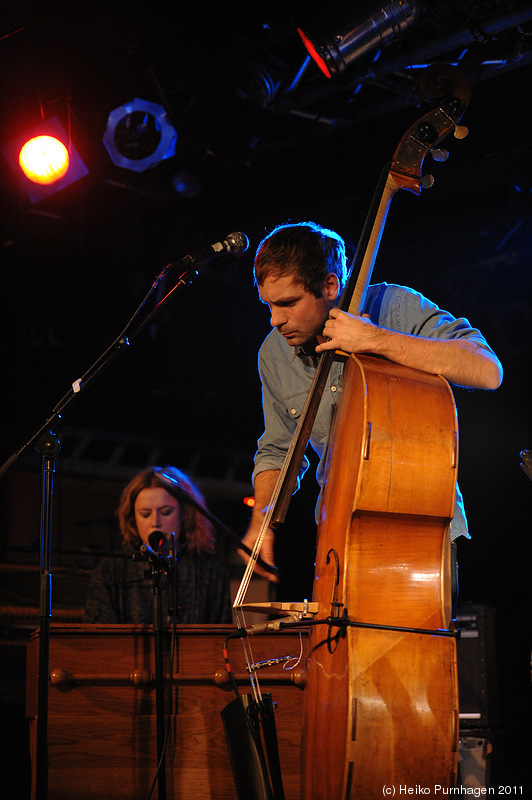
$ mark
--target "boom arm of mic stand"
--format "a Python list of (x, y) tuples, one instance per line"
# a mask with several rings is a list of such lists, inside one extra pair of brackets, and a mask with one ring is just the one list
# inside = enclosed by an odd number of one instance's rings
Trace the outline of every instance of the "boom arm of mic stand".
[[(187, 503), (193, 507), (208, 520), (209, 520), (217, 531), (222, 533), (230, 539), (235, 545), (249, 556), (252, 556), (252, 550), (243, 543), (238, 535), (233, 531), (219, 519), (208, 509), (200, 503), (188, 492), (176, 483), (172, 477), (162, 473), (173, 485), (173, 491), (180, 496), (184, 503)], [(263, 569), (275, 575), (279, 572), (277, 568), (272, 566), (266, 562), (259, 556), (256, 561)]]

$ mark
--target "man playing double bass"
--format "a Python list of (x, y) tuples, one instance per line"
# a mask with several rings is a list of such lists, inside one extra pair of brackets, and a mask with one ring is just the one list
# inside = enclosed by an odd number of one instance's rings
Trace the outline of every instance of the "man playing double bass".
[[(273, 329), (262, 344), (259, 354), (259, 370), (262, 387), (265, 430), (258, 443), (253, 476), (255, 501), (251, 524), (242, 542), (253, 549), (273, 492), (316, 369), (320, 353), (326, 350), (339, 350), (349, 353), (378, 355), (406, 367), (440, 375), (452, 384), (475, 389), (496, 390), (502, 381), (501, 363), (480, 332), (464, 318), (456, 318), (410, 288), (383, 283), (368, 286), (363, 316), (353, 316), (336, 308), (346, 280), (345, 244), (338, 234), (311, 222), (277, 226), (258, 246), (254, 264), (254, 274), (261, 301), (269, 306)], [(328, 442), (344, 363), (333, 361), (309, 441), (320, 458), (316, 478), (323, 485)], [(453, 542), (460, 536), (469, 537), (461, 494), (457, 489), (454, 514), (449, 531)], [(261, 550), (262, 559), (274, 566), (273, 531), (267, 530)], [(268, 580), (276, 580), (275, 576), (256, 568)], [(304, 458), (299, 477), (304, 474), (309, 462)]]

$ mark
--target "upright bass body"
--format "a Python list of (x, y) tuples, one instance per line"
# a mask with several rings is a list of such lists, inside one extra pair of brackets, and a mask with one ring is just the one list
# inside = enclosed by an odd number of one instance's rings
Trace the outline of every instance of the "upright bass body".
[(454, 401), (449, 385), (441, 377), (401, 367), (380, 358), (350, 356), (345, 366), (342, 394), (331, 435), (328, 466), (320, 516), (313, 601), (319, 602), (319, 619), (331, 617), (331, 623), (311, 626), (304, 705), (303, 756), (303, 800), (368, 800), (410, 789), (454, 786), (457, 771), (458, 705), (455, 638), (437, 633), (451, 627), (450, 550), (448, 527), (453, 512), (457, 467), (457, 425)]

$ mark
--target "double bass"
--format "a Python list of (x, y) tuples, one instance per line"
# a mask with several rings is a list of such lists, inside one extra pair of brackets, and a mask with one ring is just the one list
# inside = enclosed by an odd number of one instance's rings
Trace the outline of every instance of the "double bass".
[[(309, 624), (302, 740), (302, 800), (363, 800), (421, 790), (430, 797), (455, 785), (458, 759), (458, 700), (456, 638), (452, 616), (449, 525), (453, 514), (458, 462), (458, 427), (452, 390), (444, 378), (397, 365), (381, 358), (327, 351), (322, 355), (309, 395), (253, 552), (257, 557), (266, 530), (283, 522), (332, 359), (345, 360), (341, 391), (331, 432), (318, 528), (314, 588), (311, 604), (284, 604), (298, 624)], [(470, 98), (467, 82), (455, 68), (436, 64), (424, 77), (423, 93), (442, 102), (409, 128), (383, 173), (339, 307), (353, 314), (361, 314), (390, 203), (397, 190), (406, 189), (420, 195), (424, 178), (420, 172), (427, 152), (443, 160), (440, 142), (452, 131), (459, 139), (468, 132), (458, 124)], [(235, 601), (235, 609), (243, 610), (245, 577)]]

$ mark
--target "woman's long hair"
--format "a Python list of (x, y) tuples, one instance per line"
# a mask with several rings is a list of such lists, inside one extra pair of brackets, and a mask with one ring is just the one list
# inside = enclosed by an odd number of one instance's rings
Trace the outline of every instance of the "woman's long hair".
[(189, 553), (213, 553), (215, 548), (215, 540), (214, 531), (211, 524), (201, 512), (187, 501), (187, 496), (204, 508), (205, 501), (200, 491), (186, 474), (174, 466), (159, 467), (153, 466), (144, 470), (134, 477), (123, 490), (116, 513), (124, 544), (133, 547), (140, 545), (141, 540), (136, 527), (134, 507), (137, 496), (143, 489), (157, 487), (165, 489), (179, 502), (182, 512), (182, 523), (177, 542), (178, 546), (184, 546)]

